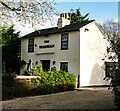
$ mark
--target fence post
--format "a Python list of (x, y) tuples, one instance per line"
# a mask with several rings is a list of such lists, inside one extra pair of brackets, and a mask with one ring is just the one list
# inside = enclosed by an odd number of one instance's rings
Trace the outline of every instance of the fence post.
[(80, 88), (80, 75), (78, 75), (78, 83), (77, 88)]
[(78, 85), (78, 77), (76, 75), (76, 79), (75, 88), (76, 89)]

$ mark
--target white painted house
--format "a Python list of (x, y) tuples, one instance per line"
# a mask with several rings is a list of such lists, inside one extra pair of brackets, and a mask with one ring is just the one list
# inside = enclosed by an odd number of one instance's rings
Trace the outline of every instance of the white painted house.
[(102, 79), (107, 76), (106, 75), (104, 68), (105, 68), (105, 64), (102, 60), (105, 56), (107, 52), (107, 47), (108, 43), (103, 33), (97, 24), (95, 20), (92, 20), (87, 22), (72, 24), (70, 26), (70, 22), (67, 18), (67, 14), (64, 18), (63, 14), (58, 20), (58, 27), (48, 28), (50, 29), (44, 29), (37, 31), (31, 33), (22, 37), (21, 40), (21, 60), (25, 60), (26, 64), (22, 69), (21, 67), (21, 74), (24, 74), (26, 69), (32, 68), (33, 65), (37, 65), (42, 64), (44, 70), (51, 70), (56, 67), (56, 70), (64, 70), (77, 76), (80, 75), (80, 86), (84, 86), (103, 85), (108, 85), (109, 83)]

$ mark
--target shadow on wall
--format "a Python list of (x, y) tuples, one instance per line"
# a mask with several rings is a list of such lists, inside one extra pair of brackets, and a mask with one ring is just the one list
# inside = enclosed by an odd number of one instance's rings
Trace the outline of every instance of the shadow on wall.
[(102, 85), (103, 83), (102, 70), (100, 66), (96, 63), (97, 64), (94, 64), (91, 74), (91, 79), (90, 77), (89, 85)]

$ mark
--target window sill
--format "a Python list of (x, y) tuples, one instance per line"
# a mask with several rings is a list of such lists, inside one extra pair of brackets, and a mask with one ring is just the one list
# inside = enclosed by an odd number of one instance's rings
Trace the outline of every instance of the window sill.
[(62, 50), (70, 50), (67, 48), (63, 49), (59, 49)]
[(34, 51), (32, 52), (26, 52), (29, 53), (34, 53)]

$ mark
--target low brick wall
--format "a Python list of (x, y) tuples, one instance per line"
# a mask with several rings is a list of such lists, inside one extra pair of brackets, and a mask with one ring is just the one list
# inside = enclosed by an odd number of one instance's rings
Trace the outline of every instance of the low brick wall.
[(16, 76), (16, 79), (20, 81), (30, 81), (34, 79), (36, 79), (34, 80), (41, 78), (38, 76), (23, 76), (19, 75), (21, 76)]

